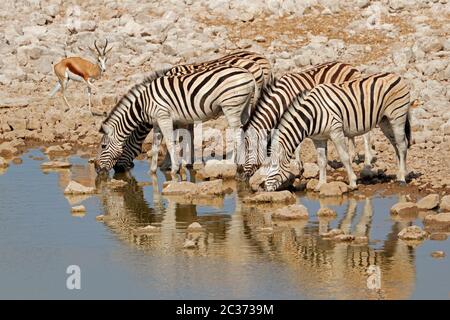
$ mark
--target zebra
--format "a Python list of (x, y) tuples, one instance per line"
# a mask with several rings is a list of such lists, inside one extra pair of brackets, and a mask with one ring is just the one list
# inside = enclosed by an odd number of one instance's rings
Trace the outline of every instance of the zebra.
[[(180, 76), (200, 70), (222, 65), (226, 65), (240, 67), (246, 69), (254, 75), (258, 88), (258, 92), (261, 93), (264, 87), (269, 86), (273, 81), (273, 77), (270, 62), (263, 55), (253, 52), (244, 50), (240, 50), (229, 54), (214, 60), (208, 61), (202, 63), (178, 65), (171, 68), (166, 72), (166, 75)], [(127, 170), (133, 167), (133, 161), (142, 151), (142, 146), (146, 137), (150, 132), (153, 126), (147, 126), (143, 125), (139, 130), (133, 131), (129, 138), (125, 141), (122, 154), (113, 169), (118, 172)], [(157, 166), (157, 157), (151, 159), (151, 167)], [(254, 111), (254, 105), (252, 105), (252, 114)]]
[[(122, 154), (124, 143), (133, 131), (146, 123), (158, 130), (162, 134), (155, 134), (159, 141), (163, 136), (170, 154), (172, 165), (172, 174), (178, 172), (179, 166), (174, 152), (173, 129), (174, 124), (185, 124), (208, 120), (223, 111), (229, 125), (236, 133), (248, 119), (250, 106), (259, 95), (254, 76), (245, 69), (237, 67), (220, 66), (179, 76), (166, 76), (168, 69), (157, 71), (141, 83), (135, 86), (126, 94), (121, 99), (103, 122), (100, 131), (103, 135), (101, 142), (101, 150), (95, 162), (95, 166), (98, 173), (104, 173), (110, 171)], [(234, 161), (236, 150), (240, 143), (240, 135), (236, 134), (235, 145), (233, 149), (232, 161)], [(152, 147), (152, 157), (157, 158), (157, 147)], [(156, 166), (151, 166), (152, 173), (156, 171)], [(161, 142), (157, 141), (156, 146)]]
[(405, 82), (400, 76), (389, 73), (381, 73), (339, 84), (322, 84), (313, 88), (305, 97), (298, 96), (284, 114), (275, 133), (273, 151), (269, 159), (263, 166), (261, 172), (265, 179), (263, 186), (265, 190), (270, 191), (278, 190), (288, 183), (292, 176), (289, 166), (291, 157), (299, 144), (307, 137), (312, 138), (318, 153), (318, 162), (320, 170), (319, 184), (316, 189), (326, 182), (327, 150), (327, 140), (331, 139), (348, 173), (350, 189), (356, 188), (356, 176), (353, 171), (345, 140), (345, 136), (352, 137), (364, 134), (378, 125), (394, 147), (399, 164), (397, 178), (401, 184), (405, 184), (407, 150), (411, 143), (411, 128), (409, 116), (410, 98), (409, 90)]
[[(351, 65), (339, 62), (330, 62), (317, 65), (298, 73), (289, 73), (274, 81), (273, 85), (265, 88), (257, 105), (256, 110), (252, 115), (249, 122), (244, 127), (245, 132), (244, 143), (244, 160), (241, 160), (238, 169), (240, 178), (245, 180), (249, 178), (258, 168), (263, 162), (266, 157), (266, 151), (267, 140), (270, 139), (270, 131), (276, 127), (282, 116), (297, 95), (311, 89), (315, 86), (322, 83), (339, 83), (355, 79), (360, 77), (361, 73)], [(372, 159), (371, 146), (370, 148), (368, 133), (364, 135), (365, 147), (365, 163), (371, 163)], [(300, 165), (300, 160), (297, 155), (297, 161)]]

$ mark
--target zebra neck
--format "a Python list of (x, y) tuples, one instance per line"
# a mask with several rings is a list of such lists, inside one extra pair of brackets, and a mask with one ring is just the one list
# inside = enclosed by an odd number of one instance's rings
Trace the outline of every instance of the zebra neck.
[(285, 158), (288, 163), (295, 153), (296, 150), (301, 143), (307, 136), (306, 136), (304, 131), (302, 130), (296, 130), (292, 132), (288, 131), (287, 131), (285, 127), (280, 134), (280, 145), (283, 149)]
[(135, 108), (131, 108), (128, 110), (116, 110), (115, 114), (109, 117), (108, 121), (103, 124), (107, 126), (110, 131), (112, 136), (117, 143), (122, 143), (130, 137), (133, 133), (136, 134), (136, 131), (142, 130), (141, 126), (142, 127), (145, 122), (140, 112)]

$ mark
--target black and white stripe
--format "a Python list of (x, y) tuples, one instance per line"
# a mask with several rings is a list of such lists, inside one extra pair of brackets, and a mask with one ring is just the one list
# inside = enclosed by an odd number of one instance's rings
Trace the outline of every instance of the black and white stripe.
[(244, 128), (246, 135), (244, 139), (245, 152), (244, 153), (244, 160), (241, 160), (239, 170), (242, 178), (247, 178), (251, 176), (264, 161), (267, 157), (270, 133), (278, 124), (284, 113), (292, 102), (294, 98), (306, 91), (311, 89), (317, 85), (324, 83), (340, 83), (355, 79), (361, 76), (360, 72), (352, 66), (344, 63), (336, 62), (330, 62), (315, 66), (297, 73), (289, 73), (274, 81), (272, 85), (264, 89), (255, 111)]
[[(217, 66), (222, 66), (226, 65), (245, 69), (252, 73), (255, 79), (260, 94), (263, 88), (271, 84), (273, 79), (270, 62), (263, 55), (253, 52), (244, 50), (240, 50), (229, 54), (214, 60), (193, 64), (187, 64), (175, 66), (166, 71), (166, 75), (180, 76), (183, 75)], [(114, 168), (117, 171), (123, 171), (133, 167), (133, 161), (142, 151), (142, 146), (145, 139), (151, 130), (151, 126), (143, 126), (140, 130), (134, 131), (124, 143), (122, 155), (118, 160)], [(152, 166), (154, 166), (157, 159), (152, 159)], [(252, 113), (255, 106), (253, 103), (252, 108)], [(149, 128), (146, 134), (145, 128)]]
[[(224, 113), (230, 127), (238, 132), (249, 116), (249, 109), (253, 99), (259, 95), (254, 76), (249, 72), (242, 68), (226, 66), (221, 66), (178, 76), (166, 76), (167, 69), (156, 72), (142, 83), (132, 88), (119, 102), (113, 109), (103, 123), (101, 131), (104, 135), (102, 139), (102, 150), (96, 161), (97, 171), (109, 171), (122, 155), (124, 143), (129, 137), (131, 133), (144, 123), (148, 123), (161, 131), (171, 156), (172, 164), (172, 172), (177, 172), (179, 167), (174, 150), (173, 131), (174, 123), (185, 124), (208, 120), (221, 112)], [(236, 134), (236, 143), (239, 144), (239, 136)], [(157, 169), (152, 167), (152, 171)]]
[(331, 139), (335, 145), (339, 155), (348, 173), (350, 188), (356, 188), (356, 176), (353, 171), (348, 153), (345, 137), (352, 137), (364, 134), (378, 125), (394, 147), (399, 161), (398, 180), (404, 183), (406, 172), (406, 152), (411, 140), (411, 129), (409, 119), (410, 96), (408, 87), (402, 78), (394, 74), (384, 73), (358, 79), (340, 84), (323, 84), (315, 87), (304, 97), (296, 98), (281, 119), (274, 136), (273, 151), (270, 158), (270, 163), (265, 163), (261, 172), (267, 176), (264, 183), (265, 189), (271, 191), (279, 189), (292, 177), (289, 166), (291, 157), (296, 149), (305, 138), (312, 138), (318, 151), (318, 161), (320, 172), (319, 186), (326, 182), (327, 148), (327, 140)]

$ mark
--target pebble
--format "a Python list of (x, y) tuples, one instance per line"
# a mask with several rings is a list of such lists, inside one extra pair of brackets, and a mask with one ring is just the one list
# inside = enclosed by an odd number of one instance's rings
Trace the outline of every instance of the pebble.
[(86, 208), (82, 205), (78, 205), (80, 206), (75, 206), (71, 208), (71, 212), (74, 213), (82, 213), (86, 212)]
[(319, 217), (337, 217), (337, 213), (333, 210), (329, 208), (325, 207), (323, 207), (318, 210), (317, 215)]
[(293, 220), (304, 219), (308, 219), (308, 211), (306, 207), (302, 205), (298, 204), (294, 204), (296, 205), (291, 205), (277, 210), (273, 213), (272, 218), (276, 219), (285, 220)]
[(435, 258), (444, 258), (446, 256), (444, 251), (433, 251), (431, 254), (432, 257)]

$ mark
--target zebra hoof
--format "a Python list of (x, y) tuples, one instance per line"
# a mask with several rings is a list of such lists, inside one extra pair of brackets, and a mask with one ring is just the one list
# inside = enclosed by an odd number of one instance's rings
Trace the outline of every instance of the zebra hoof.
[(399, 186), (403, 187), (407, 185), (408, 184), (404, 181), (399, 181)]

